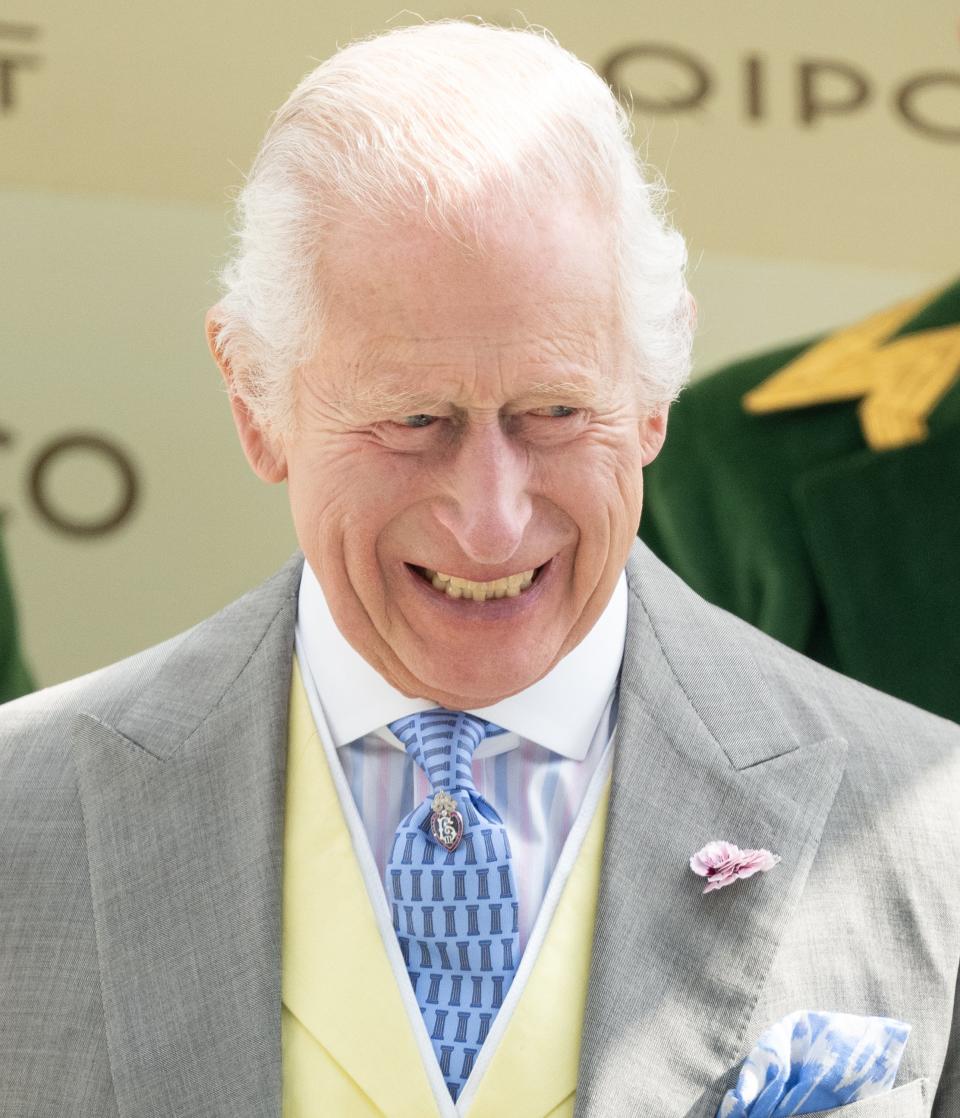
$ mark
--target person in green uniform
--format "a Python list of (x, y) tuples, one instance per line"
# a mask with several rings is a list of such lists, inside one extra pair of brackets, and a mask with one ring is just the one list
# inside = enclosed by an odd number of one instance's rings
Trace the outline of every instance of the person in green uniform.
[(21, 654), (18, 638), (15, 610), (7, 573), (2, 541), (0, 536), (0, 704), (33, 690), (32, 681)]
[(898, 305), (830, 335), (738, 361), (693, 384), (670, 409), (670, 435), (658, 459), (645, 470), (645, 505), (639, 536), (704, 598), (746, 619), (784, 643), (856, 679), (952, 720), (960, 720), (960, 289), (959, 281), (935, 293)]

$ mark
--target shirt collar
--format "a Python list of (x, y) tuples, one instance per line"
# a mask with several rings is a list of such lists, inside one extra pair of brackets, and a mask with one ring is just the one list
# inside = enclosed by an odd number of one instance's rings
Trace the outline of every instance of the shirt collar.
[[(626, 637), (628, 591), (623, 571), (602, 614), (583, 640), (542, 678), (525, 689), (493, 705), (470, 712), (570, 759), (583, 760), (599, 721), (617, 683)], [(401, 717), (437, 706), (432, 700), (407, 697), (390, 685), (348, 642), (335, 624), (319, 582), (305, 561), (299, 591), (297, 625), (297, 649), (304, 655), (337, 749)], [(387, 731), (383, 736), (399, 745)]]

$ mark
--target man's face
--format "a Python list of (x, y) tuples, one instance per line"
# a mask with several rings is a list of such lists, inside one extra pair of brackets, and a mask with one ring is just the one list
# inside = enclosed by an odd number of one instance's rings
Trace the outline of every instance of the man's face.
[(422, 226), (363, 232), (353, 228), (337, 231), (326, 279), (334, 294), (322, 347), (296, 384), (296, 423), (257, 471), (273, 480), (286, 475), (296, 534), (344, 636), (396, 689), (453, 708), (483, 707), (526, 687), (544, 675), (588, 633), (609, 600), (637, 530), (642, 500), (641, 469), (660, 449), (666, 417), (645, 415), (639, 404), (616, 307), (611, 231), (586, 205), (548, 202), (534, 220), (516, 218), (500, 224), (487, 255), (468, 257), (461, 248)]

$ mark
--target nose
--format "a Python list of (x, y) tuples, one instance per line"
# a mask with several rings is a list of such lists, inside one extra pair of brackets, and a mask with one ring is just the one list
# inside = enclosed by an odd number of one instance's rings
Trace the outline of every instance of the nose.
[(455, 538), (463, 555), (480, 564), (499, 565), (510, 559), (518, 549), (532, 513), (532, 504), (529, 492), (529, 462), (524, 451), (502, 430), (498, 418), (467, 425), (449, 459), (441, 466), (444, 495), (435, 502), (434, 511), (436, 518)]

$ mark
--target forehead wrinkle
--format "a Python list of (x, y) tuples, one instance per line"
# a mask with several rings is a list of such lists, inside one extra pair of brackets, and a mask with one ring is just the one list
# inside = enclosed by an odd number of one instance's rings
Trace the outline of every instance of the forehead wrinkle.
[[(515, 401), (560, 403), (565, 402), (601, 409), (608, 408), (622, 397), (622, 388), (614, 375), (602, 336), (574, 331), (564, 331), (546, 336), (536, 336), (516, 342), (449, 335), (440, 337), (381, 334), (364, 338), (345, 361), (342, 353), (339, 403), (342, 408), (398, 414), (413, 414), (451, 406), (487, 410)], [(538, 374), (533, 383), (524, 383), (524, 369)], [(444, 354), (436, 352), (437, 347), (450, 349)], [(555, 371), (556, 377), (546, 376), (547, 369)]]
[(603, 352), (610, 347), (605, 336), (591, 331), (559, 331), (544, 335), (535, 335), (509, 340), (468, 335), (448, 335), (440, 337), (401, 335), (382, 335), (364, 338), (346, 363), (356, 378), (374, 376), (382, 367), (420, 370), (451, 369), (468, 363), (476, 375), (487, 360), (505, 370), (512, 364), (521, 366), (554, 365), (559, 362), (575, 368), (579, 366), (601, 369), (604, 364)]

